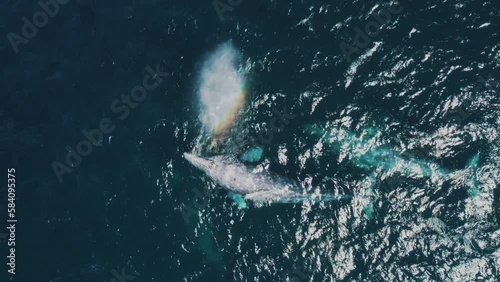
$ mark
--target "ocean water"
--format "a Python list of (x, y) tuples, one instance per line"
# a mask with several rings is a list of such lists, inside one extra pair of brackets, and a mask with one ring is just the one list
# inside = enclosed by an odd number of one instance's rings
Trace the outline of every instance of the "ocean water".
[[(0, 5), (0, 25), (4, 35), (0, 45), (0, 61), (3, 102), (0, 107), (2, 168), (16, 168), (16, 275), (8, 274), (6, 231), (0, 229), (0, 281), (159, 281), (499, 281), (500, 275), (499, 183), (500, 179), (500, 79), (500, 7), (497, 1), (274, 1), (179, 1), (145, 0), (108, 1), (76, 0), (61, 4), (36, 31), (23, 30), (23, 16), (29, 21), (43, 8), (33, 1), (3, 1)], [(253, 205), (243, 208), (225, 190), (182, 158), (185, 151), (205, 156), (225, 154), (299, 182), (306, 193), (330, 193), (340, 196), (338, 201), (314, 203)], [(6, 224), (7, 188), (0, 186), (1, 226)]]

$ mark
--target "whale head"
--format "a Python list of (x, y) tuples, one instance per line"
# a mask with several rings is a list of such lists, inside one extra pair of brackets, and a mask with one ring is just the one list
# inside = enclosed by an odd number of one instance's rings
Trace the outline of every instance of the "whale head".
[(266, 178), (262, 178), (259, 174), (256, 174), (242, 164), (237, 162), (233, 159), (231, 157), (219, 155), (205, 158), (188, 153), (184, 153), (184, 158), (191, 164), (198, 169), (202, 171), (213, 180), (221, 186), (231, 191), (243, 194), (254, 192), (261, 189), (265, 185), (261, 183), (264, 182)]
[(207, 173), (214, 169), (216, 165), (214, 161), (212, 160), (196, 156), (190, 153), (184, 153), (184, 158), (190, 163), (197, 168)]

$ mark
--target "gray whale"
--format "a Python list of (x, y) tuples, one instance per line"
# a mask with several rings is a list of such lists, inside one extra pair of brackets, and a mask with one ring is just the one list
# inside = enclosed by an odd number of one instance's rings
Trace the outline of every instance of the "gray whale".
[(218, 184), (229, 191), (233, 193), (234, 198), (241, 207), (246, 207), (243, 200), (250, 200), (259, 206), (268, 203), (299, 203), (308, 200), (315, 202), (322, 201), (338, 200), (340, 198), (329, 194), (307, 194), (299, 183), (293, 180), (264, 169), (254, 168), (245, 165), (233, 159), (226, 156), (215, 156), (206, 158), (197, 156), (189, 153), (184, 153), (184, 158), (194, 166), (202, 171)]

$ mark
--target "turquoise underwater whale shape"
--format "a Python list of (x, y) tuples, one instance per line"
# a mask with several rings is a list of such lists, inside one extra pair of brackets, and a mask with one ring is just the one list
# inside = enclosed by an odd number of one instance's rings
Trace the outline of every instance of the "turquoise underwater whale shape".
[(445, 169), (433, 162), (420, 158), (398, 152), (386, 146), (377, 146), (374, 137), (382, 133), (374, 128), (368, 128), (364, 130), (359, 134), (340, 128), (326, 129), (318, 125), (313, 124), (305, 126), (305, 131), (317, 137), (327, 145), (333, 153), (340, 155), (346, 156), (350, 159), (351, 163), (360, 168), (369, 170), (372, 169), (380, 169), (385, 172), (392, 171), (396, 171), (407, 176), (417, 178), (428, 178), (434, 181), (443, 181), (456, 178), (459, 174), (464, 175), (469, 179), (466, 184), (475, 190), (478, 185), (477, 176), (476, 172), (480, 158), (479, 152), (470, 159), (466, 167), (462, 170), (453, 171)]

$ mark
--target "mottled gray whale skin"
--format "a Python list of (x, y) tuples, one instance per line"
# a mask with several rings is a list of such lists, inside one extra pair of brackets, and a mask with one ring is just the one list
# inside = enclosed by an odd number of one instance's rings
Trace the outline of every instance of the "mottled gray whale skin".
[(274, 173), (264, 169), (252, 168), (245, 165), (225, 156), (216, 156), (208, 158), (199, 157), (189, 153), (184, 153), (185, 159), (209, 176), (212, 180), (231, 192), (242, 195), (245, 200), (251, 200), (257, 204), (272, 203), (298, 203), (307, 200), (321, 200), (321, 201), (338, 199), (330, 195), (324, 195), (308, 194), (302, 193), (303, 189), (299, 183), (283, 176)]

